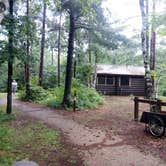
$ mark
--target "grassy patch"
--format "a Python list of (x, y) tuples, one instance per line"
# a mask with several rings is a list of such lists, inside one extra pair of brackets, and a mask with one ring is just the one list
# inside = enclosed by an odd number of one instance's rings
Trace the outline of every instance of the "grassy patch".
[(4, 93), (0, 93), (0, 98), (6, 96), (8, 94)]
[[(78, 162), (77, 155), (75, 155), (75, 152), (69, 149), (64, 145), (60, 142), (60, 136), (59, 132), (53, 129), (47, 127), (47, 126), (40, 122), (36, 122), (36, 121), (29, 118), (25, 117), (25, 115), (17, 115), (17, 118), (14, 114), (9, 116), (5, 114), (4, 113), (0, 107), (0, 162), (0, 166), (11, 166), (12, 163), (18, 160), (27, 159), (35, 161), (41, 165), (47, 165), (52, 166), (61, 165), (65, 160), (66, 165), (79, 165), (77, 164)], [(75, 158), (71, 158), (72, 154), (74, 154)], [(75, 161), (73, 162), (70, 161)]]

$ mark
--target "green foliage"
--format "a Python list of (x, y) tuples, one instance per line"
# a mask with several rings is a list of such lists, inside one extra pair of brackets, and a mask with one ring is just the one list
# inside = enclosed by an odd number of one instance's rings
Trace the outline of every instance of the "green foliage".
[(89, 64), (83, 64), (85, 65), (78, 66), (77, 69), (77, 78), (81, 80), (83, 80), (81, 81), (85, 84), (87, 84), (91, 77), (93, 72), (93, 67)]
[(166, 89), (164, 90), (163, 91), (163, 96), (166, 96)]
[(57, 73), (55, 72), (56, 68), (54, 66), (50, 66), (46, 68), (45, 69), (43, 73), (43, 79), (44, 77), (42, 85), (44, 89), (45, 88), (46, 89), (55, 87), (56, 83), (56, 79)]
[[(33, 101), (33, 102), (45, 104), (54, 108), (61, 108), (62, 106), (61, 104), (63, 99), (64, 91), (64, 86), (48, 89), (46, 90), (41, 87), (37, 86), (31, 86), (30, 91), (30, 96), (27, 98), (24, 90), (20, 91), (18, 97), (22, 100), (24, 100)], [(89, 88), (79, 82), (78, 81), (78, 80), (73, 79), (72, 83), (71, 96), (71, 107), (73, 104), (74, 96), (74, 92), (76, 89), (77, 95), (77, 109), (80, 110), (97, 107), (98, 105), (103, 104), (104, 101), (102, 97), (97, 93), (95, 89)]]
[(5, 62), (4, 64), (0, 66), (0, 73), (1, 77), (0, 82), (0, 92), (6, 92), (7, 86), (7, 65)]
[(30, 89), (30, 96), (26, 96), (25, 91), (25, 90), (20, 91), (19, 96), (20, 99), (28, 101), (39, 102), (43, 100), (46, 100), (49, 96), (49, 94), (46, 90), (39, 86), (31, 86)]
[(11, 115), (4, 113), (4, 112), (0, 110), (0, 123), (8, 121), (15, 119), (15, 115), (13, 114), (9, 114)]
[[(103, 104), (104, 100), (94, 89), (90, 88), (87, 87), (79, 82), (78, 81), (78, 80), (73, 79), (72, 83), (71, 96), (71, 105), (73, 104), (74, 96), (74, 92), (75, 90), (77, 94), (77, 98), (76, 105), (78, 110), (83, 110), (85, 109), (97, 107), (99, 105)], [(46, 100), (46, 104), (52, 107), (60, 107), (63, 98), (64, 88), (62, 87), (58, 87), (56, 88), (51, 90), (50, 92), (50, 94), (51, 92), (53, 97), (49, 98)]]

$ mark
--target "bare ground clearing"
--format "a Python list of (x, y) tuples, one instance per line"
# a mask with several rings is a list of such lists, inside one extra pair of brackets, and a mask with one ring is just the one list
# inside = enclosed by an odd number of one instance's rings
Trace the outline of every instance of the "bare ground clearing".
[[(35, 104), (21, 102), (17, 100), (14, 100), (14, 106), (28, 114), (30, 116), (41, 120), (47, 124), (59, 129), (63, 132), (67, 142), (73, 145), (73, 147), (77, 149), (79, 154), (84, 161), (84, 165), (93, 166), (129, 166), (127, 165), (136, 166), (162, 166), (166, 165), (166, 138), (156, 139), (152, 137), (148, 134), (144, 132), (144, 125), (133, 121), (133, 101), (128, 97), (106, 97), (106, 103), (98, 109), (90, 110), (83, 112), (79, 112), (75, 113), (67, 112), (63, 110), (59, 110), (51, 109), (47, 107)], [(144, 110), (149, 109), (147, 105), (141, 105), (141, 109)]]

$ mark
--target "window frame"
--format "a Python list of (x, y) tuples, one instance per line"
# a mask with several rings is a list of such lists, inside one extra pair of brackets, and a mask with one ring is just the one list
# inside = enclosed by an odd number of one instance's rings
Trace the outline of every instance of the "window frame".
[[(115, 84), (115, 77), (111, 75), (98, 75), (97, 78), (97, 85), (102, 85), (109, 86), (114, 86)], [(113, 79), (113, 83), (111, 84), (107, 84), (108, 76), (112, 78)], [(104, 84), (100, 84), (102, 83), (99, 84), (99, 81), (100, 78), (104, 78)]]
[[(124, 74), (124, 76), (120, 76), (119, 81), (120, 87), (123, 86), (127, 87), (131, 87), (131, 77), (129, 76), (125, 76)], [(128, 78), (128, 85), (122, 85), (122, 77), (124, 78)]]

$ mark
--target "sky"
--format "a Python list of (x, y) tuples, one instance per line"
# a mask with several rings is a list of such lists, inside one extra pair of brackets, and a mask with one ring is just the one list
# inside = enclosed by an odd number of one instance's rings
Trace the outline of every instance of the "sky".
[[(119, 20), (120, 22), (116, 25), (120, 26), (124, 26), (124, 30), (123, 32), (126, 36), (131, 37), (137, 33), (138, 34), (141, 30), (141, 16), (139, 4), (139, 0), (105, 0), (104, 4), (103, 2), (103, 6), (106, 10), (106, 7), (111, 13), (111, 18), (114, 18), (114, 20)], [(162, 0), (158, 0), (158, 3), (156, 0), (156, 11), (160, 13), (163, 12), (164, 8), (164, 6), (162, 2)]]

